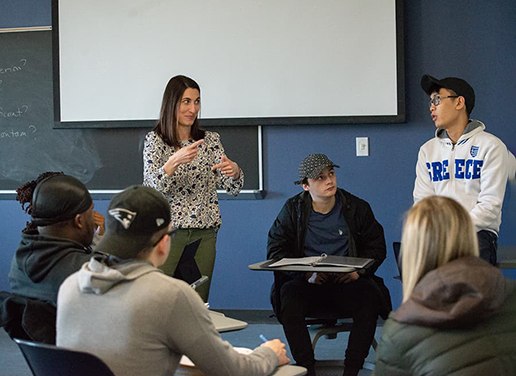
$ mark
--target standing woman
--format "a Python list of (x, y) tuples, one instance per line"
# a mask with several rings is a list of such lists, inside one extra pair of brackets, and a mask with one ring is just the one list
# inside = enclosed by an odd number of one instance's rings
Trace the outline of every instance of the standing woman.
[(244, 175), (238, 164), (226, 158), (219, 134), (200, 129), (198, 116), (201, 104), (199, 85), (192, 79), (179, 75), (170, 79), (164, 92), (159, 119), (153, 130), (146, 135), (143, 154), (144, 170), (144, 185), (152, 187), (163, 193), (170, 203), (172, 215), (172, 224), (177, 230), (171, 240), (171, 250), (168, 260), (161, 268), (168, 276), (173, 274), (185, 245), (202, 237), (195, 259), (202, 274), (210, 278), (197, 289), (204, 301), (208, 301), (209, 291), (215, 258), (217, 232), (221, 224), (221, 219), (216, 190), (217, 185), (225, 188), (228, 193), (236, 196), (240, 191), (244, 183)]
[(470, 215), (458, 202), (446, 197), (431, 196), (416, 203), (407, 215), (402, 238), (402, 264), (403, 304), (389, 318), (384, 325), (381, 340), (376, 352), (375, 375), (390, 376), (416, 375), (421, 376), (483, 376), (487, 375), (508, 376), (516, 375), (516, 282), (505, 279), (498, 269), (479, 258), (478, 242), (475, 229)]

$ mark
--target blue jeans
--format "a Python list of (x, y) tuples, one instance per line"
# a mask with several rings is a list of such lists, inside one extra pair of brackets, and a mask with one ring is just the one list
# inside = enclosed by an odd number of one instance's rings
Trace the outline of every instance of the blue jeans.
[(496, 266), (497, 262), (497, 257), (496, 253), (497, 249), (497, 240), (498, 238), (496, 234), (490, 231), (486, 230), (482, 230), (477, 233), (478, 238), (480, 258), (493, 265)]

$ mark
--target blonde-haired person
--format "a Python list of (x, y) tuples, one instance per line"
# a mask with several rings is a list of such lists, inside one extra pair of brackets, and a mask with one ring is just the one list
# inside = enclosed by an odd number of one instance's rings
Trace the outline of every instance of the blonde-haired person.
[(446, 197), (431, 196), (420, 201), (408, 212), (402, 238), (402, 256), (403, 304), (392, 313), (384, 326), (380, 343), (377, 349), (376, 364), (374, 374), (384, 376), (423, 375), (427, 376), (436, 375), (472, 376), (481, 375), (516, 375), (516, 283), (504, 278), (499, 270), (479, 258), (478, 243), (474, 226), (469, 214), (458, 202)]

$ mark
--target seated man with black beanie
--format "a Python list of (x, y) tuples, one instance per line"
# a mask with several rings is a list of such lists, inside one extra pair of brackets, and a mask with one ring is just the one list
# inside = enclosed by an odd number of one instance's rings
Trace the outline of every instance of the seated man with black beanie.
[(247, 355), (238, 353), (228, 342), (223, 341), (214, 326), (202, 299), (186, 282), (167, 276), (159, 268), (166, 260), (170, 251), (170, 239), (173, 235), (169, 203), (161, 193), (150, 187), (132, 186), (115, 196), (110, 203), (107, 218), (107, 231), (96, 249), (111, 255), (95, 256), (76, 273), (69, 277), (62, 285), (58, 297), (57, 330), (57, 345), (94, 354), (103, 360), (116, 375), (148, 376), (169, 376), (175, 373), (182, 355), (186, 355), (204, 375), (223, 376), (244, 375), (248, 376), (269, 375), (280, 365), (288, 363), (284, 344), (277, 340), (268, 341)]
[[(12, 293), (21, 296), (49, 302), (55, 306), (57, 301), (57, 293), (62, 282), (71, 274), (77, 271), (86, 262), (91, 258), (92, 252), (90, 246), (97, 226), (92, 198), (85, 185), (74, 177), (59, 173), (44, 173), (37, 180), (28, 183), (18, 189), (18, 201), (22, 202), (22, 207), (29, 202), (26, 210), (31, 216), (31, 220), (21, 235), (21, 241), (13, 258), (9, 275), (9, 280)], [(103, 223), (103, 216), (97, 213), (100, 218)]]
[(382, 226), (377, 222), (369, 204), (363, 200), (338, 187), (334, 168), (338, 167), (325, 154), (310, 154), (299, 165), (299, 181), (294, 183), (302, 185), (303, 192), (287, 200), (269, 232), (268, 239), (268, 259), (294, 258), (310, 256), (330, 255), (369, 258), (375, 261), (367, 267), (350, 273), (333, 273), (275, 272), (275, 281), (271, 298), (276, 316), (282, 324), (293, 356), (297, 363), (308, 368), (308, 376), (316, 375), (314, 355), (305, 319), (309, 317), (315, 318), (330, 313), (340, 318), (353, 317), (353, 322), (344, 363), (344, 376), (356, 376), (362, 367), (374, 337), (378, 315), (386, 318), (391, 308), (390, 295), (381, 278), (376, 277), (374, 273), (386, 257), (386, 248)]

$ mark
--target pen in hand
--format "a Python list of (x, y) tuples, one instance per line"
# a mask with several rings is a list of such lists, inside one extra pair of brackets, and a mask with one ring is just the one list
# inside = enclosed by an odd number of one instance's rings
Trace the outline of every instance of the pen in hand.
[(290, 361), (286, 355), (285, 345), (282, 343), (277, 339), (270, 341), (262, 334), (260, 334), (259, 337), (263, 343), (261, 346), (269, 347), (277, 356), (279, 361), (279, 365), (281, 365), (288, 364)]

